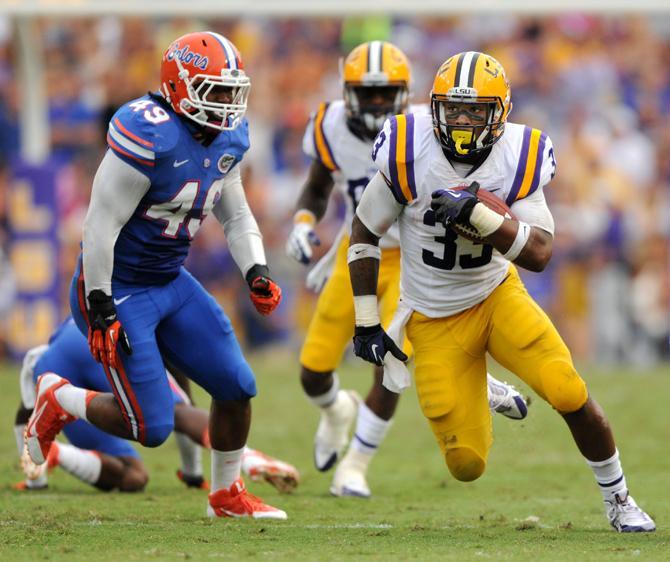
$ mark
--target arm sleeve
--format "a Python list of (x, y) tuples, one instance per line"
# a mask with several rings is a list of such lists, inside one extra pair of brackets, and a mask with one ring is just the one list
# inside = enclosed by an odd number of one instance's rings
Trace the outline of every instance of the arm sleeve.
[(101, 289), (106, 295), (111, 295), (111, 280), (114, 263), (114, 247), (120, 231), (131, 217), (150, 186), (150, 180), (143, 174), (121, 160), (111, 151), (107, 151), (97, 171), (94, 179), (90, 203), (83, 227), (83, 265), (87, 295), (94, 289)]
[(213, 212), (218, 221), (222, 224), (230, 251), (243, 276), (256, 264), (267, 265), (262, 238), (258, 225), (249, 207), (244, 192), (239, 167), (235, 167), (223, 180), (224, 183), (220, 199), (214, 207)]
[(356, 210), (356, 214), (366, 228), (376, 236), (381, 237), (390, 227), (404, 208), (395, 198), (381, 172), (377, 172), (367, 185), (364, 191)]
[(547, 205), (542, 186), (530, 195), (514, 203), (511, 208), (518, 219), (522, 220), (530, 225), (544, 230), (553, 236), (554, 234), (554, 222), (553, 217)]

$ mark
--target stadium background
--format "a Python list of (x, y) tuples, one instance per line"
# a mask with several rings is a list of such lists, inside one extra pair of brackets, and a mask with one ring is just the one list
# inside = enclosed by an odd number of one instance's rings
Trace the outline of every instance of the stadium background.
[[(551, 15), (474, 14), (433, 17), (243, 17), (88, 15), (53, 15), (20, 20), (0, 18), (0, 240), (3, 252), (0, 294), (2, 355), (17, 357), (28, 347), (42, 343), (67, 311), (66, 293), (75, 258), (93, 174), (104, 151), (107, 119), (121, 103), (156, 88), (161, 53), (171, 39), (189, 30), (210, 28), (226, 35), (239, 47), (252, 82), (249, 110), (252, 146), (243, 168), (246, 190), (266, 240), (270, 264), (286, 295), (280, 313), (268, 320), (258, 318), (247, 299), (239, 296), (247, 292), (225, 246), (217, 221), (207, 221), (196, 240), (187, 265), (227, 308), (249, 349), (270, 344), (298, 347), (315, 299), (303, 287), (305, 270), (285, 257), (283, 247), (308, 163), (300, 148), (308, 115), (320, 101), (340, 97), (338, 59), (361, 41), (384, 37), (402, 48), (413, 63), (413, 102), (426, 102), (436, 67), (452, 53), (472, 49), (489, 51), (504, 64), (512, 85), (514, 108), (510, 120), (530, 123), (549, 132), (555, 144), (559, 173), (546, 192), (558, 226), (551, 268), (539, 275), (525, 275), (530, 290), (554, 319), (577, 359), (605, 364), (625, 363), (645, 368), (667, 359), (670, 318), (670, 15), (564, 13)], [(333, 237), (341, 218), (341, 201), (333, 200), (319, 231), (324, 242)], [(93, 3), (64, 3), (73, 10)], [(41, 110), (49, 124), (40, 123)], [(40, 157), (51, 146), (47, 159)]]
[[(471, 0), (459, 4), (436, 0), (377, 0), (374, 6), (392, 8), (393, 17), (367, 17), (361, 0), (143, 0), (0, 0), (0, 241), (5, 257), (0, 273), (0, 428), (0, 560), (171, 560), (224, 558), (278, 560), (544, 560), (667, 560), (670, 547), (666, 400), (670, 296), (670, 7), (667, 0), (546, 0), (531, 9), (525, 0)], [(318, 416), (298, 390), (296, 353), (315, 298), (303, 289), (304, 269), (285, 259), (283, 245), (307, 165), (299, 147), (307, 115), (321, 100), (340, 97), (337, 59), (360, 41), (386, 37), (405, 50), (414, 64), (414, 101), (425, 101), (435, 69), (450, 53), (471, 48), (491, 51), (508, 68), (515, 106), (511, 119), (544, 128), (554, 139), (559, 170), (547, 193), (559, 228), (550, 270), (526, 279), (533, 294), (545, 306), (573, 350), (591, 390), (609, 414), (634, 496), (656, 520), (659, 531), (650, 535), (615, 535), (607, 526), (598, 492), (561, 419), (545, 404), (535, 399), (526, 423), (494, 418), (495, 439), (485, 479), (461, 485), (449, 477), (412, 393), (402, 401), (389, 436), (370, 470), (373, 499), (354, 503), (328, 497), (330, 477), (312, 467), (311, 447)], [(76, 254), (93, 173), (104, 149), (105, 120), (117, 105), (156, 86), (159, 56), (170, 40), (186, 31), (207, 28), (223, 32), (239, 46), (252, 79), (250, 110), (252, 148), (245, 161), (246, 188), (266, 239), (271, 263), (288, 299), (268, 324), (249, 309), (245, 290), (227, 252), (217, 221), (206, 221), (196, 240), (189, 265), (216, 294), (243, 334), (259, 384), (250, 444), (294, 463), (302, 473), (300, 488), (293, 496), (280, 496), (267, 485), (251, 483), (251, 490), (290, 513), (287, 524), (212, 522), (203, 519), (204, 495), (179, 486), (173, 474), (179, 458), (174, 440), (155, 450), (141, 450), (152, 479), (143, 495), (100, 494), (58, 470), (49, 477), (49, 490), (30, 495), (11, 490), (21, 475), (11, 430), (18, 401), (17, 365), (8, 360), (44, 340), (68, 308), (64, 297)], [(338, 370), (344, 385), (364, 393), (370, 381), (368, 367), (355, 359)], [(337, 231), (340, 206), (334, 200), (319, 232), (325, 241)], [(196, 388), (197, 403), (205, 406), (209, 400)], [(211, 17), (225, 6), (227, 16)]]

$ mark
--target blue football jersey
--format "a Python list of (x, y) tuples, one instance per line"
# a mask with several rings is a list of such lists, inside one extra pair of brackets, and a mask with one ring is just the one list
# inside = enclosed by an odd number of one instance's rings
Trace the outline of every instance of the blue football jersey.
[(117, 156), (149, 178), (152, 185), (130, 219), (122, 229), (115, 245), (112, 284), (149, 285), (164, 284), (175, 278), (187, 255), (192, 238), (221, 195), (222, 179), (240, 162), (249, 147), (248, 124), (245, 118), (235, 130), (220, 132), (208, 147), (194, 139), (192, 126), (179, 116), (157, 96), (150, 94), (127, 103), (119, 109), (110, 121), (107, 138), (109, 147)]

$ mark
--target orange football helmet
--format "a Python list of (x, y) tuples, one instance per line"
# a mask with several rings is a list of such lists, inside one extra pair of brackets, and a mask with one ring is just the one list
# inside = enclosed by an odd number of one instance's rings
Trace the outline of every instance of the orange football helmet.
[[(511, 89), (502, 65), (488, 54), (470, 51), (457, 54), (446, 60), (440, 67), (435, 77), (431, 94), (431, 107), (435, 134), (444, 148), (454, 154), (463, 156), (476, 153), (491, 146), (502, 136), (507, 118), (511, 110)], [(454, 120), (460, 113), (459, 104), (476, 104), (483, 105), (486, 110), (476, 117), (482, 123), (470, 125), (455, 124)]]
[(175, 112), (201, 125), (219, 130), (231, 130), (236, 128), (245, 114), (250, 86), (250, 79), (245, 73), (239, 52), (232, 42), (216, 32), (194, 32), (182, 36), (172, 42), (163, 55), (161, 65), (161, 91)]
[(385, 120), (392, 115), (403, 113), (407, 110), (409, 97), (410, 69), (408, 59), (400, 49), (391, 43), (383, 41), (371, 41), (355, 47), (342, 63), (341, 68), (344, 91), (343, 95), (349, 127), (358, 134), (373, 140), (381, 129)]

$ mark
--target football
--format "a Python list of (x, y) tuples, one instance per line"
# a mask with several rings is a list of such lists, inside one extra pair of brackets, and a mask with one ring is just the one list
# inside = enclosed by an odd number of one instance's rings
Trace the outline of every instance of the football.
[[(492, 210), (506, 218), (511, 219), (516, 219), (509, 206), (501, 199), (492, 193), (480, 187), (477, 193), (478, 200)], [(482, 242), (482, 239), (475, 228), (468, 224), (460, 223), (452, 223), (449, 226), (456, 234), (474, 242)]]

